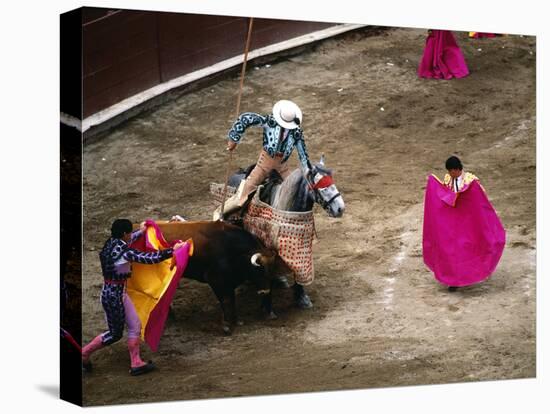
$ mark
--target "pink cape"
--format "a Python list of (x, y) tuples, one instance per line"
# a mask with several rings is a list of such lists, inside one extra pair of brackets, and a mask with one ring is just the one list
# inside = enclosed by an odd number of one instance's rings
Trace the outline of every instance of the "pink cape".
[[(175, 261), (176, 270), (168, 285), (160, 298), (154, 307), (148, 315), (148, 319), (144, 331), (144, 340), (150, 347), (152, 351), (157, 351), (160, 340), (162, 335), (169, 310), (171, 304), (180, 280), (188, 264), (192, 243), (187, 243), (172, 254)], [(147, 228), (152, 227), (155, 232), (155, 236), (162, 249), (167, 248), (172, 246), (180, 240), (176, 240), (168, 243), (165, 239), (158, 225), (152, 220), (146, 220), (145, 224)], [(146, 232), (130, 245), (140, 251), (149, 252), (157, 250), (149, 239)]]
[(478, 283), (488, 278), (494, 271), (501, 257), (505, 244), (505, 231), (494, 209), (477, 180), (466, 186), (458, 193), (453, 192), (433, 176), (429, 176), (425, 196), (423, 232), (423, 254), (424, 262), (442, 284), (459, 287)]
[(157, 305), (150, 314), (148, 322), (145, 328), (145, 341), (153, 351), (157, 351), (159, 342), (162, 335), (169, 310), (171, 304), (180, 280), (189, 260), (189, 256), (190, 244), (188, 243), (173, 253), (175, 260), (177, 270), (168, 287), (160, 299)]
[(443, 79), (460, 78), (467, 76), (469, 71), (462, 53), (454, 38), (452, 32), (445, 30), (432, 30), (426, 39), (426, 43), (423, 55), (418, 70), (418, 77)]

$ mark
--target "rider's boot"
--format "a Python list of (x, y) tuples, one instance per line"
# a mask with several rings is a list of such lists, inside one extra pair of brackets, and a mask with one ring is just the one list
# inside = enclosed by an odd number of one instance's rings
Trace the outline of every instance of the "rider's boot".
[[(226, 218), (233, 213), (237, 211), (241, 208), (243, 203), (241, 201), (243, 191), (246, 180), (242, 180), (235, 194), (231, 197), (225, 201), (224, 206), (223, 218)], [(214, 211), (213, 216), (213, 221), (216, 221), (222, 219), (221, 210), (221, 206)]]

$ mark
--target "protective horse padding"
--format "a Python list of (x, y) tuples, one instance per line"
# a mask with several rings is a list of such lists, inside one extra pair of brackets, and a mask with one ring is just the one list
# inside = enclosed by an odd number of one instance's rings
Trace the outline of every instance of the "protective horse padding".
[[(243, 219), (245, 229), (259, 238), (267, 248), (276, 250), (281, 258), (293, 273), (296, 283), (306, 286), (312, 283), (314, 279), (314, 272), (312, 248), (315, 229), (313, 211), (301, 212), (284, 211), (273, 208), (259, 199), (260, 186), (254, 196)], [(210, 189), (215, 198), (221, 201), (223, 185), (212, 183)], [(228, 187), (228, 196), (231, 190), (235, 191), (234, 187)]]
[[(213, 196), (216, 207), (217, 207), (222, 203), (224, 185), (222, 184), (215, 183), (211, 183), (210, 186), (210, 192)], [(227, 186), (226, 195), (226, 201), (232, 196), (236, 193), (236, 188), (231, 186)]]

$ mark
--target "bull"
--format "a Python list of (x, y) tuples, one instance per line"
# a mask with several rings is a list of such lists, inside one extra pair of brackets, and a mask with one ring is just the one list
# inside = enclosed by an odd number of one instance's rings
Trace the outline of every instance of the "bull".
[(262, 306), (269, 316), (274, 316), (271, 307), (270, 294), (276, 259), (276, 253), (269, 249), (265, 248), (258, 238), (239, 227), (226, 222), (200, 221), (191, 221), (177, 222), (157, 222), (164, 236), (167, 241), (192, 239), (194, 244), (194, 253), (191, 257), (185, 270), (183, 276), (209, 285), (220, 303), (222, 314), (222, 328), (224, 333), (228, 335), (232, 334), (232, 326), (240, 324), (237, 316), (235, 298), (235, 289), (246, 281), (251, 282), (255, 287), (257, 292), (262, 298)]

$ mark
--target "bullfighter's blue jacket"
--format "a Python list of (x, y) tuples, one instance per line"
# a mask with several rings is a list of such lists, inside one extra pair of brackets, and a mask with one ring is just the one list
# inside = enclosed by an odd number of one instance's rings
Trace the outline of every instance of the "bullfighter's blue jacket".
[(263, 128), (263, 149), (273, 158), (278, 152), (283, 155), (282, 162), (286, 162), (290, 156), (294, 148), (296, 147), (301, 165), (303, 170), (307, 171), (309, 167), (309, 159), (303, 137), (303, 132), (301, 128), (289, 130), (286, 138), (280, 141), (281, 131), (282, 127), (278, 124), (272, 115), (262, 115), (251, 112), (245, 112), (240, 115), (233, 125), (228, 134), (228, 138), (234, 142), (238, 143), (242, 140), (242, 136), (248, 127), (253, 126), (259, 126)]

